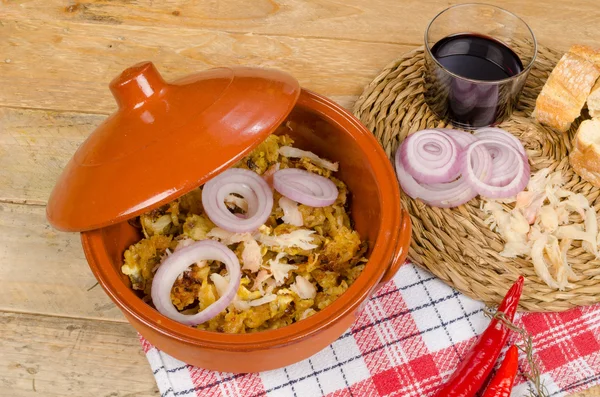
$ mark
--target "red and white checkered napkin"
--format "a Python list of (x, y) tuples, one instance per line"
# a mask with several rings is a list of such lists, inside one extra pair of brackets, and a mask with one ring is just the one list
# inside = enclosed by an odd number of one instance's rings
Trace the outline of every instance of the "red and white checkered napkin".
[[(281, 369), (261, 373), (245, 374), (220, 373), (189, 366), (159, 351), (142, 338), (142, 344), (155, 376), (162, 397), (189, 396), (281, 397), (352, 396), (405, 396), (418, 397), (432, 395), (443, 381), (451, 374), (474, 341), (490, 321), (482, 312), (483, 305), (455, 291), (430, 274), (411, 264), (401, 267), (397, 275), (373, 297), (353, 326), (334, 343), (309, 359)], [(517, 324), (526, 328), (534, 337), (535, 354), (541, 365), (542, 379), (551, 396), (564, 396), (600, 383), (600, 304), (555, 314), (527, 314), (517, 318)], [(512, 396), (526, 396), (532, 389), (520, 372)], [(521, 364), (520, 371), (527, 370), (526, 366)]]

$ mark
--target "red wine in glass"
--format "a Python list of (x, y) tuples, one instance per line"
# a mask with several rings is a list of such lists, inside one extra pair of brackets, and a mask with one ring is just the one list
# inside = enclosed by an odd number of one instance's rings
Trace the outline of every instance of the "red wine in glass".
[(490, 125), (502, 120), (511, 113), (518, 100), (519, 95), (527, 75), (515, 78), (524, 70), (522, 61), (514, 51), (502, 42), (484, 35), (469, 33), (460, 33), (447, 36), (436, 42), (430, 50), (430, 54), (426, 51), (425, 99), (434, 113), (460, 127), (467, 128), (475, 128)]
[(497, 81), (509, 78), (518, 74), (523, 70), (522, 62), (514, 51), (499, 41), (486, 36), (475, 34), (454, 34), (446, 37), (439, 41), (432, 47), (431, 51), (436, 60), (449, 71), (464, 78), (485, 81)]

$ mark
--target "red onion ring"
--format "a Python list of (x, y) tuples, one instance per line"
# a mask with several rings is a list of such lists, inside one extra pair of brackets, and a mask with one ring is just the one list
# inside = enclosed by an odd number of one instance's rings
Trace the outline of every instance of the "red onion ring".
[(311, 207), (325, 207), (333, 204), (338, 196), (338, 190), (334, 183), (329, 179), (304, 170), (292, 168), (287, 168), (276, 172), (273, 176), (273, 185), (276, 190), (283, 195), (292, 200)]
[[(499, 150), (495, 147), (490, 147), (489, 150), (493, 160), (493, 173), (492, 178), (487, 182), (491, 185), (496, 186), (503, 186), (516, 177), (518, 170), (514, 165), (517, 160), (514, 152), (506, 150)], [(526, 156), (526, 151), (519, 139), (503, 129), (492, 127), (486, 127), (477, 130), (474, 135), (479, 139), (490, 139), (510, 144), (524, 156)]]
[[(471, 187), (465, 178), (461, 176), (456, 180), (448, 183), (426, 184), (419, 184), (404, 168), (400, 159), (400, 150), (397, 150), (395, 158), (395, 164), (398, 179), (403, 190), (407, 195), (414, 199), (420, 199), (426, 204), (441, 208), (452, 208), (466, 203), (477, 196), (477, 192)], [(474, 151), (474, 156), (471, 160), (475, 173), (482, 180), (487, 180), (490, 178), (492, 169), (492, 159), (488, 152), (481, 146), (478, 150)], [(453, 139), (454, 139), (461, 150), (470, 144), (478, 140), (469, 133), (457, 130), (443, 129), (438, 129), (442, 132), (446, 133)]]
[(494, 147), (490, 147), (489, 150), (492, 157), (493, 170), (492, 171), (492, 178), (487, 183), (493, 186), (504, 186), (516, 177), (518, 169), (515, 165), (516, 161), (520, 160), (519, 156), (512, 151), (504, 150), (498, 150)]
[(491, 139), (505, 142), (510, 144), (516, 149), (523, 155), (525, 156), (527, 155), (525, 149), (519, 139), (513, 135), (506, 131), (502, 129), (494, 127), (485, 127), (479, 129), (474, 132), (474, 134), (477, 139)]
[[(428, 205), (444, 208), (455, 207), (465, 203), (480, 194), (492, 198), (510, 197), (521, 191), (526, 186), (529, 179), (529, 166), (525, 150), (519, 140), (508, 132), (498, 128), (489, 127), (478, 130), (474, 135), (467, 132), (446, 128), (439, 128), (433, 129), (450, 138), (456, 144), (459, 155), (457, 161), (460, 166), (461, 176), (456, 180), (444, 183), (421, 183), (415, 178), (421, 171), (410, 170), (406, 166), (401, 149), (397, 150), (395, 159), (397, 175), (404, 192), (414, 199), (418, 198)], [(424, 147), (426, 155), (440, 154), (439, 150)], [(470, 174), (464, 174), (467, 169), (472, 170)], [(469, 156), (464, 155), (470, 147)]]
[(444, 133), (454, 140), (460, 150), (464, 149), (466, 147), (471, 143), (477, 140), (471, 133), (463, 131), (453, 129), (445, 128), (435, 128), (435, 130), (440, 131)]
[[(165, 259), (157, 271), (152, 282), (151, 295), (154, 305), (160, 313), (171, 319), (187, 325), (195, 325), (203, 323), (213, 318), (220, 313), (232, 302), (236, 295), (240, 284), (241, 274), (239, 261), (235, 253), (222, 243), (212, 240), (201, 240), (176, 251)], [(195, 315), (186, 315), (178, 312), (171, 300), (171, 290), (178, 276), (190, 266), (202, 260), (215, 260), (224, 263), (229, 274), (229, 282), (227, 290), (217, 301)]]
[[(254, 231), (264, 224), (270, 215), (273, 205), (273, 193), (267, 182), (253, 171), (238, 168), (234, 168), (223, 172), (205, 184), (202, 191), (202, 204), (207, 215), (213, 223), (225, 230), (236, 233), (241, 233)], [(232, 193), (240, 194), (248, 202), (248, 210), (244, 217), (237, 216), (230, 211), (225, 204), (225, 198)]]
[[(530, 167), (527, 158), (520, 153), (512, 144), (493, 139), (480, 139), (471, 144), (461, 153), (460, 158), (461, 164), (463, 165), (462, 174), (474, 190), (482, 196), (492, 198), (505, 198), (514, 196), (526, 187), (530, 177)], [(512, 175), (512, 179), (499, 186), (495, 186), (477, 177), (472, 165), (472, 161), (468, 161), (471, 157), (476, 149), (483, 146), (490, 150), (494, 149), (498, 151), (498, 157), (505, 159), (509, 158), (509, 154), (501, 154), (502, 151), (512, 152), (513, 156), (513, 162), (499, 170), (494, 169), (494, 177), (499, 180), (508, 176)], [(516, 168), (516, 173), (512, 170)]]
[(419, 131), (407, 137), (402, 144), (400, 148), (400, 158), (403, 166), (413, 177), (417, 182), (424, 183), (438, 183), (449, 182), (457, 178), (460, 172), (460, 165), (458, 162), (458, 148), (456, 142), (445, 133), (434, 129)]
[[(462, 177), (456, 181), (443, 184), (429, 185), (421, 185), (407, 172), (404, 169), (401, 162), (397, 162), (396, 167), (397, 175), (403, 191), (409, 196), (414, 199), (419, 199), (428, 205), (440, 208), (452, 208), (464, 204), (474, 198), (477, 194), (466, 182)], [(443, 188), (439, 185), (445, 185)]]

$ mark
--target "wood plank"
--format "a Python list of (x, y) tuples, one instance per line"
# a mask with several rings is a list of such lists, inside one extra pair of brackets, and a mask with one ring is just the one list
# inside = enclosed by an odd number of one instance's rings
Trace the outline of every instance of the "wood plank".
[(9, 202), (39, 204), (44, 205), (54, 185), (55, 181), (67, 162), (73, 155), (77, 148), (84, 140), (102, 121), (107, 116), (91, 114), (0, 108), (0, 201)]
[(135, 330), (127, 324), (25, 314), (7, 313), (0, 313), (0, 396), (15, 396), (26, 397), (30, 396), (133, 397), (155, 397), (159, 394), (150, 369), (142, 350)]
[(0, 106), (5, 106), (101, 113), (112, 112), (116, 106), (107, 87), (108, 83), (125, 68), (143, 60), (153, 60), (165, 78), (169, 80), (209, 68), (226, 65), (250, 65), (282, 69), (293, 74), (305, 87), (332, 97), (356, 97), (383, 66), (412, 47), (398, 44), (370, 43), (322, 39), (312, 39), (220, 32), (186, 28), (89, 24), (66, 21), (4, 20), (0, 28), (0, 87)]
[[(180, 28), (206, 29), (242, 33), (252, 32), (258, 34), (329, 38), (382, 42), (405, 43), (420, 45), (423, 41), (423, 33), (429, 21), (439, 12), (448, 6), (462, 1), (426, 0), (422, 1), (352, 0), (307, 0), (303, 1), (285, 0), (231, 0), (227, 1), (209, 0), (194, 1), (168, 0), (157, 2), (150, 0), (120, 0), (114, 1), (84, 0), (67, 3), (60, 1), (32, 0), (8, 3), (5, 12), (9, 18), (24, 20), (32, 19), (74, 21), (87, 23), (138, 26), (162, 26), (171, 28), (170, 37), (176, 42)], [(597, 44), (597, 28), (596, 21), (600, 19), (600, 11), (595, 0), (556, 2), (552, 0), (541, 0), (533, 2), (524, 2), (520, 0), (492, 0), (486, 2), (498, 5), (515, 13), (529, 23), (541, 43), (564, 49), (576, 41), (593, 45)]]
[(126, 321), (120, 311), (105, 294), (101, 287), (95, 285), (96, 281), (87, 264), (81, 246), (78, 234), (57, 232), (45, 221), (45, 207), (0, 203), (0, 282), (0, 310), (57, 315), (61, 316), (111, 320), (121, 322)]

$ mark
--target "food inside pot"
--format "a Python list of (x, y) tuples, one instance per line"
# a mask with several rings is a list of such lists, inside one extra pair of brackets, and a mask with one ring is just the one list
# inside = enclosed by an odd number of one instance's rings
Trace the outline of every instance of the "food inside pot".
[(293, 146), (293, 140), (287, 135), (271, 135), (233, 168), (222, 173), (201, 187), (162, 207), (142, 215), (135, 220), (144, 237), (125, 251), (122, 272), (130, 278), (133, 289), (140, 291), (144, 300), (172, 319), (205, 330), (229, 333), (245, 333), (279, 328), (307, 318), (335, 301), (357, 278), (365, 267), (367, 246), (354, 229), (349, 212), (349, 192), (344, 182), (333, 176), (338, 169), (338, 164)]

